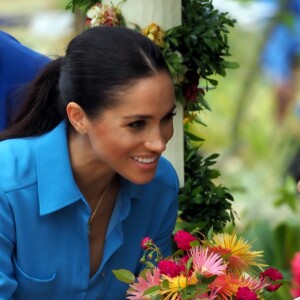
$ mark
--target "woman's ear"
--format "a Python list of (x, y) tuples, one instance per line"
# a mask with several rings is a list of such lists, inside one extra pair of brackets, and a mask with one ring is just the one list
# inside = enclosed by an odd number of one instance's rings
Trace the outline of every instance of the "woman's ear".
[(87, 117), (83, 109), (77, 103), (73, 102), (69, 102), (67, 105), (66, 110), (67, 115), (70, 122), (74, 129), (81, 134), (82, 134), (86, 133)]

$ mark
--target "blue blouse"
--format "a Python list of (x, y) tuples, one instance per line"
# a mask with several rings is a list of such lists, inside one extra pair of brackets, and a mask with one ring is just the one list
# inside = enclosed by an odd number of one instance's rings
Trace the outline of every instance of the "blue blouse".
[(0, 30), (0, 130), (4, 129), (7, 125), (8, 117), (9, 112), (15, 113), (23, 100), (22, 96), (16, 93), (18, 90), (23, 87), (24, 84), (30, 82), (37, 74), (51, 59), (28, 48), (19, 42), (12, 36)]
[(140, 258), (143, 252), (140, 246), (141, 240), (146, 236), (151, 237), (167, 256), (171, 253), (171, 235), (176, 221), (178, 206), (177, 196), (178, 192), (178, 179), (174, 169), (168, 161), (161, 156), (155, 178), (147, 184), (137, 185), (121, 178), (121, 186), (107, 231), (103, 259), (98, 271), (94, 276), (90, 278), (89, 257), (89, 244), (87, 224), (91, 211), (87, 203), (74, 181), (69, 157), (66, 132), (66, 123), (63, 122), (53, 130), (39, 137), (6, 140), (0, 143), (0, 299), (31, 300), (77, 300), (81, 299), (94, 300), (115, 300), (124, 299), (128, 285), (118, 281), (112, 273), (114, 269), (127, 269), (136, 274), (141, 270)]

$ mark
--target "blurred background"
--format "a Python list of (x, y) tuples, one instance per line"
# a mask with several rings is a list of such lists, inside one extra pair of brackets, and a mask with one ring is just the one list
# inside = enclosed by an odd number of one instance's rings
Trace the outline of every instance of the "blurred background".
[(74, 36), (74, 17), (71, 11), (66, 11), (65, 8), (68, 0), (46, 0), (42, 1), (24, 0), (17, 0), (13, 1), (7, 0), (2, 0), (0, 4), (0, 30), (6, 31), (12, 35), (22, 43), (29, 47), (48, 56), (54, 56), (63, 54), (67, 43)]
[[(265, 251), (267, 262), (271, 265), (279, 268), (290, 278), (290, 262), (295, 252), (300, 250), (300, 234), (299, 201), (295, 183), (300, 179), (298, 170), (300, 165), (299, 145), (300, 137), (300, 86), (298, 64), (300, 60), (300, 41), (292, 35), (300, 36), (300, 0), (295, 0), (296, 6), (291, 10), (286, 1), (266, 0), (241, 1), (235, 0), (213, 0), (214, 6), (237, 20), (237, 24), (230, 31), (228, 36), (232, 56), (228, 59), (240, 63), (238, 69), (228, 71), (225, 77), (217, 78), (219, 83), (216, 89), (208, 91), (205, 97), (212, 109), (203, 113), (202, 118), (206, 126), (195, 125), (193, 130), (206, 140), (201, 147), (204, 157), (213, 153), (220, 154), (216, 168), (222, 173), (218, 180), (221, 185), (228, 187), (235, 199), (233, 207), (237, 214), (236, 223), (237, 230), (250, 239), (255, 239), (254, 247)], [(68, 0), (46, 0), (42, 1), (24, 0), (0, 0), (0, 29), (11, 34), (22, 43), (35, 50), (51, 57), (62, 55), (69, 40), (76, 34), (74, 13), (65, 10)], [(292, 28), (292, 32), (282, 30), (277, 41), (275, 31), (282, 25)], [(291, 299), (289, 294), (282, 292), (281, 299)]]

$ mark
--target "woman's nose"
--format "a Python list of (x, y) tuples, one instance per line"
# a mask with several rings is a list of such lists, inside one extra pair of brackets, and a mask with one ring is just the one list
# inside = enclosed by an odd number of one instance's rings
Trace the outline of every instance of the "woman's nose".
[(165, 138), (160, 130), (158, 130), (153, 133), (153, 131), (150, 135), (149, 134), (145, 143), (145, 147), (150, 150), (159, 153), (161, 153), (165, 151), (167, 142), (166, 138)]

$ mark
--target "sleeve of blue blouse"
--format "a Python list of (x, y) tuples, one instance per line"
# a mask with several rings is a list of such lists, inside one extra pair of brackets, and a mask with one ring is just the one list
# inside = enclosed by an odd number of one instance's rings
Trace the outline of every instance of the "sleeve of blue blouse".
[(12, 263), (12, 252), (13, 254), (15, 236), (14, 231), (14, 223), (12, 213), (6, 196), (0, 185), (0, 300), (9, 300), (13, 299), (13, 294), (17, 286), (17, 282), (14, 278), (14, 271)]
[(166, 160), (167, 164), (169, 165), (167, 169), (168, 171), (168, 177), (173, 188), (170, 189), (170, 193), (169, 198), (170, 196), (169, 208), (165, 209), (165, 213), (162, 224), (160, 224), (160, 230), (159, 234), (155, 239), (155, 244), (159, 247), (161, 251), (164, 256), (169, 256), (172, 252), (172, 235), (175, 225), (178, 214), (178, 202), (179, 182), (177, 174), (174, 168), (170, 162)]

